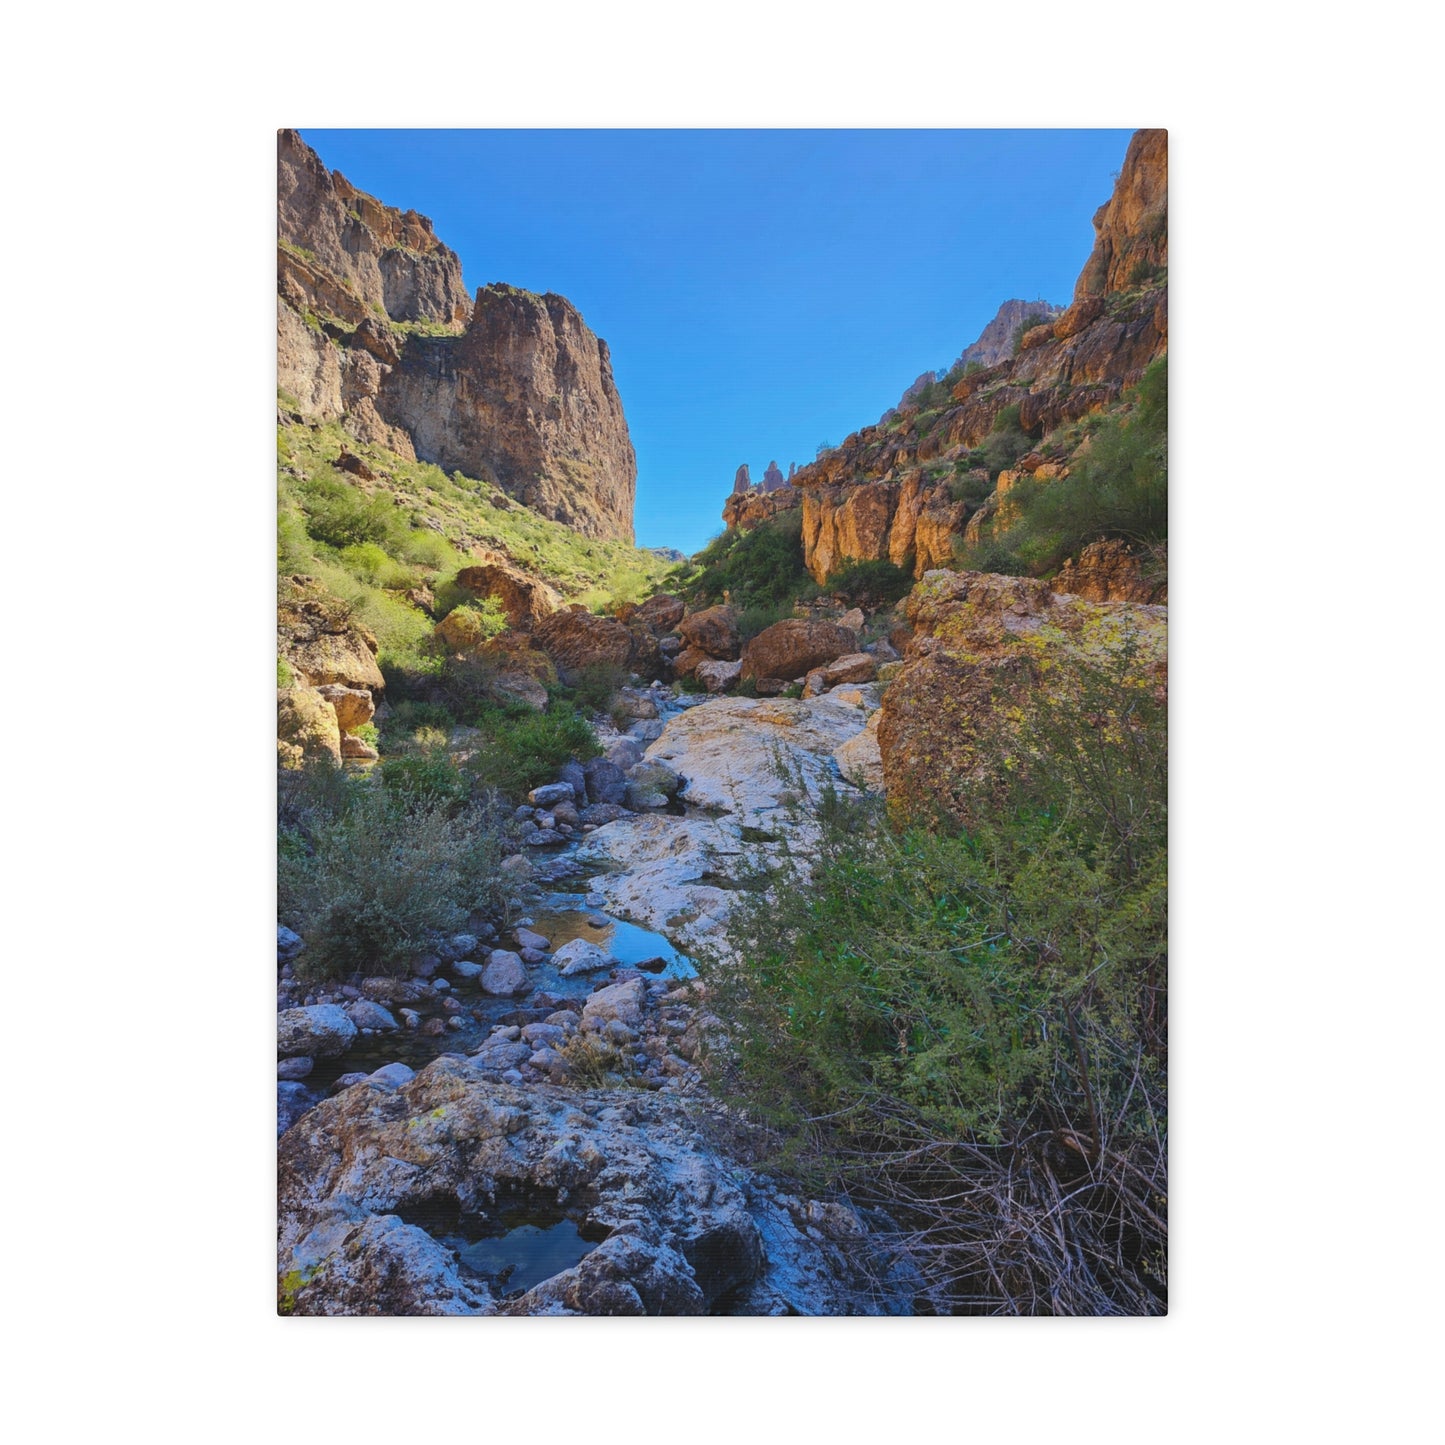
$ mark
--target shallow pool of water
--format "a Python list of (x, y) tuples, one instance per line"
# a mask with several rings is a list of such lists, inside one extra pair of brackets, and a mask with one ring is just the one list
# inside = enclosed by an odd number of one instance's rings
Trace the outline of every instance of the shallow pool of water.
[[(577, 909), (575, 896), (554, 893), (532, 913), (532, 929), (548, 939), (552, 952), (576, 938), (582, 938), (599, 946), (621, 965), (641, 968), (660, 977), (680, 979), (696, 976), (696, 968), (662, 935), (606, 914), (600, 909)], [(574, 983), (576, 979), (558, 979), (558, 986)], [(584, 976), (594, 980), (600, 975)]]

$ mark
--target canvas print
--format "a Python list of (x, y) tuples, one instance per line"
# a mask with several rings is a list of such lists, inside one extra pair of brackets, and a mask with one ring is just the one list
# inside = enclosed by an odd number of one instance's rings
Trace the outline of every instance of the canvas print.
[(1151, 1316), (1167, 1310), (1167, 138), (1142, 131), (280, 131), (277, 161), (277, 1309), (285, 1316)]

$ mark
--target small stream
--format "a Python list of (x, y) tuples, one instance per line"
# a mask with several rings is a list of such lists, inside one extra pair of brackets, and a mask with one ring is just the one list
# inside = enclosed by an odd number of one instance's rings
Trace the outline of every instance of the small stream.
[[(418, 1071), (443, 1054), (476, 1052), (496, 1025), (537, 1023), (572, 999), (584, 999), (609, 976), (606, 970), (564, 977), (548, 959), (526, 967), (533, 987), (523, 998), (499, 998), (483, 993), (475, 980), (461, 979), (443, 965), (437, 975), (451, 986), (429, 999), (407, 1005), (426, 1019), (448, 1016), (442, 1005), (448, 996), (463, 1005), (463, 1026), (437, 1036), (406, 1029), (360, 1034), (344, 1055), (318, 1059), (304, 1083), (317, 1102), (334, 1091), (338, 1081), (349, 1075), (367, 1074), (394, 1062)], [(661, 980), (682, 980), (696, 976), (695, 966), (665, 936), (616, 917), (586, 901), (591, 879), (607, 871), (605, 865), (581, 864), (572, 857), (587, 835), (581, 835), (536, 861), (542, 874), (555, 873), (551, 888), (512, 923), (545, 936), (552, 953), (576, 937), (598, 945), (621, 967), (632, 967)], [(661, 722), (707, 700), (702, 696), (669, 699), (661, 709)], [(482, 944), (473, 961), (484, 964), (492, 948), (516, 949), (507, 929), (494, 944)], [(680, 816), (688, 811), (681, 802), (672, 802), (665, 812)], [(541, 994), (535, 1005), (527, 1007), (524, 1000)]]

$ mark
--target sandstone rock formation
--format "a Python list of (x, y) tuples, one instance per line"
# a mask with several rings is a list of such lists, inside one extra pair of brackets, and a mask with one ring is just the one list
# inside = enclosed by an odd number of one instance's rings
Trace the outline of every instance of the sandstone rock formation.
[(927, 574), (905, 604), (914, 631), (901, 669), (885, 692), (877, 736), (890, 806), (925, 814), (937, 806), (966, 820), (966, 786), (984, 776), (989, 763), (979, 747), (1020, 689), (1055, 686), (1068, 661), (1120, 650), (1126, 639), (1134, 649), (1139, 684), (1162, 692), (1166, 685), (1167, 608), (1126, 603), (1091, 603), (1076, 597), (1055, 595), (1048, 583), (1033, 579), (941, 570)]
[(742, 463), (736, 471), (731, 494), (735, 496), (748, 492), (752, 487), (748, 463)]
[(770, 462), (765, 472), (761, 486), (765, 493), (774, 492), (789, 485), (775, 460)]

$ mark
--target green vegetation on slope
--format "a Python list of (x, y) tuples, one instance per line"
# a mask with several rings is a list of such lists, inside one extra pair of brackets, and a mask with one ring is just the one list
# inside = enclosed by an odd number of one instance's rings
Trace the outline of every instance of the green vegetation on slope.
[(877, 809), (824, 796), (819, 847), (784, 863), (766, 891), (745, 896), (730, 925), (730, 945), (747, 966), (713, 971), (737, 1056), (718, 1065), (778, 1135), (782, 1165), (884, 1213), (911, 1242), (936, 1310), (969, 1313), (1158, 1313), (1164, 1302), (1167, 752), (1165, 708), (1135, 676), (1127, 653), (1056, 676), (1048, 693), (1016, 697), (1012, 721), (986, 741), (993, 779), (978, 788), (969, 832), (920, 816), (894, 832)]
[[(335, 423), (321, 426), (292, 425), (278, 428), (278, 571), (315, 576), (334, 594), (351, 605), (355, 616), (378, 637), (382, 667), (432, 667), (427, 648), (434, 620), (465, 599), (453, 581), (458, 570), (470, 564), (474, 547), (502, 551), (550, 583), (566, 598), (597, 610), (645, 595), (668, 572), (669, 564), (652, 553), (622, 543), (589, 539), (560, 523), (538, 516), (490, 485), (356, 441)], [(375, 476), (370, 482), (334, 464), (344, 450), (359, 458)], [(406, 599), (407, 590), (429, 588), (436, 600), (434, 618)]]
[(1005, 526), (997, 523), (979, 546), (961, 552), (961, 564), (981, 570), (1048, 575), (1089, 542), (1117, 537), (1147, 551), (1159, 551), (1167, 541), (1168, 515), (1167, 434), (1167, 355), (1152, 363), (1132, 395), (1132, 406), (1108, 415), (1087, 430), (1093, 432), (1088, 447), (1073, 456), (1068, 477), (1047, 481), (1021, 477), (1007, 494)]

